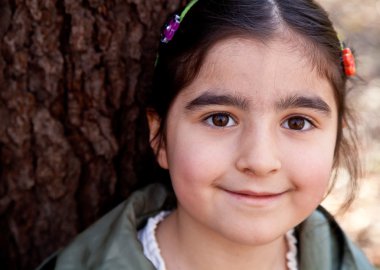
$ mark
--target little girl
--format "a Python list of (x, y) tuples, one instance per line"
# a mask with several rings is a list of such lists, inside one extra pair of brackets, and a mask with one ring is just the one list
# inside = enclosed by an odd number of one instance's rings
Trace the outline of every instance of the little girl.
[[(363, 254), (344, 234), (331, 216), (319, 206), (332, 184), (332, 175), (337, 167), (346, 167), (351, 174), (353, 187), (358, 175), (354, 136), (346, 102), (346, 80), (355, 73), (353, 56), (348, 48), (343, 47), (324, 10), (311, 0), (193, 0), (164, 27), (156, 65), (152, 90), (147, 106), (147, 117), (150, 129), (150, 142), (159, 166), (170, 173), (171, 188), (157, 183), (136, 192), (127, 200), (87, 230), (45, 266), (55, 264), (55, 269), (157, 269), (162, 270), (193, 269), (261, 269), (291, 270), (373, 269)], [(176, 199), (176, 207), (167, 207), (167, 201), (173, 191)]]

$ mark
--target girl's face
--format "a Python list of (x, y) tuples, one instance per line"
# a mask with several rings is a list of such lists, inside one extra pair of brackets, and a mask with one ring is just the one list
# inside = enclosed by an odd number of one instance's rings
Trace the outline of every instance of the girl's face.
[[(187, 88), (182, 90), (173, 103), (168, 113), (165, 145), (159, 151), (158, 159), (161, 166), (169, 170), (178, 202), (178, 216), (184, 220), (180, 223), (237, 243), (256, 245), (273, 241), (302, 221), (319, 205), (325, 194), (331, 174), (337, 131), (337, 109), (332, 88), (327, 80), (320, 76), (298, 46), (276, 40), (265, 44), (253, 40), (233, 38), (217, 43), (208, 54), (199, 74)], [(153, 119), (150, 124), (152, 128), (158, 123)]]

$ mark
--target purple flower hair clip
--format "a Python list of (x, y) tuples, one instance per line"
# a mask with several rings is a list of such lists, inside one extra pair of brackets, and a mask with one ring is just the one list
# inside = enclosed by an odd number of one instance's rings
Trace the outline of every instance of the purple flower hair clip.
[(161, 42), (163, 43), (167, 43), (172, 40), (176, 32), (179, 28), (180, 22), (180, 16), (176, 14), (175, 14), (166, 25), (165, 25), (161, 35)]
[(161, 36), (161, 42), (166, 44), (172, 40), (176, 32), (179, 28), (181, 22), (186, 15), (189, 11), (199, 0), (191, 0), (189, 4), (183, 10), (180, 15), (176, 14), (170, 19), (168, 23), (166, 23), (162, 31)]

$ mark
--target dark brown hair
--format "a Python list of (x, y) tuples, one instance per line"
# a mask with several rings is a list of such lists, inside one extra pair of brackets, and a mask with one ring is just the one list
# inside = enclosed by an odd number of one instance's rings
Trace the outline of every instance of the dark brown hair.
[[(301, 46), (305, 56), (309, 59), (320, 75), (328, 79), (333, 87), (338, 110), (338, 129), (334, 161), (334, 168), (345, 167), (349, 171), (351, 179), (351, 186), (344, 207), (348, 207), (354, 197), (360, 170), (357, 152), (357, 139), (355, 126), (351, 112), (348, 108), (346, 99), (348, 91), (346, 85), (347, 80), (342, 67), (340, 42), (331, 22), (323, 8), (313, 1), (309, 0), (199, 0), (186, 15), (172, 41), (167, 44), (161, 44), (153, 81), (152, 91), (148, 94), (147, 107), (154, 110), (161, 119), (161, 126), (157, 135), (160, 143), (164, 143), (166, 118), (170, 107), (178, 93), (192, 82), (200, 69), (207, 53), (213, 45), (226, 38), (237, 37), (251, 38), (265, 42), (274, 38), (283, 38), (285, 43), (289, 37), (296, 44)], [(330, 187), (334, 185), (336, 177), (334, 177)], [(346, 126), (347, 132), (343, 132), (343, 126)], [(283, 34), (285, 28), (287, 35)]]

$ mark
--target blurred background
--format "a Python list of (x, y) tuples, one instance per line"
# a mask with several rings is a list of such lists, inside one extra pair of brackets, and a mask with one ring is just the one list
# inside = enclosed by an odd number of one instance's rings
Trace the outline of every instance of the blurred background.
[(325, 201), (324, 206), (335, 214), (342, 227), (346, 230), (353, 240), (361, 246), (371, 261), (380, 268), (380, 0), (317, 0), (321, 5), (326, 8), (340, 36), (355, 51), (358, 74), (363, 80), (355, 83), (354, 88), (350, 95), (350, 100), (358, 115), (358, 125), (361, 143), (361, 152), (365, 174), (361, 182), (360, 189), (357, 199), (346, 213), (338, 213), (338, 208), (344, 197), (346, 184), (345, 171), (340, 174), (336, 187)]

